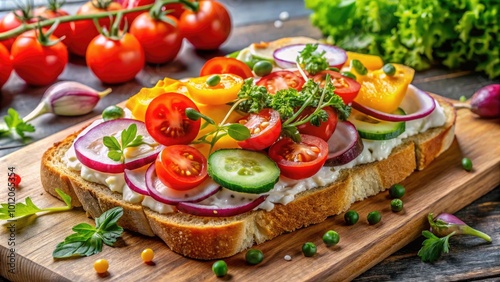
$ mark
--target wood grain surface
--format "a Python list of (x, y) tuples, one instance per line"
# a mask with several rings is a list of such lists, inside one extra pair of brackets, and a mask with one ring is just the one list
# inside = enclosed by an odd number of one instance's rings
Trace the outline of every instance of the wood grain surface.
[[(420, 236), (422, 230), (427, 228), (426, 215), (430, 212), (456, 212), (500, 184), (500, 145), (500, 120), (479, 120), (466, 111), (459, 111), (456, 126), (456, 138), (450, 149), (423, 171), (416, 172), (403, 182), (408, 191), (404, 198), (405, 208), (401, 213), (390, 212), (390, 201), (386, 193), (381, 193), (364, 201), (356, 203), (351, 207), (360, 214), (360, 220), (355, 226), (345, 226), (342, 215), (329, 218), (324, 222), (279, 237), (258, 246), (265, 254), (264, 262), (256, 266), (246, 265), (243, 252), (225, 260), (229, 268), (229, 274), (225, 279), (236, 281), (260, 279), (265, 276), (267, 281), (308, 280), (351, 280)], [(12, 281), (56, 280), (84, 281), (97, 280), (134, 281), (143, 279), (168, 281), (177, 280), (185, 281), (218, 280), (211, 272), (212, 261), (200, 261), (185, 258), (172, 252), (158, 238), (150, 238), (126, 232), (113, 248), (104, 246), (102, 253), (90, 257), (62, 260), (54, 260), (51, 255), (57, 243), (72, 233), (71, 227), (81, 222), (93, 223), (80, 208), (68, 212), (44, 215), (33, 220), (32, 224), (24, 228), (19, 226), (15, 237), (16, 273), (12, 275), (5, 266), (0, 267), (0, 275)], [(22, 188), (16, 192), (16, 201), (23, 201), (28, 196), (40, 207), (64, 205), (43, 191), (39, 178), (39, 160), (44, 150), (81, 126), (77, 125), (26, 147), (1, 159), (1, 170), (5, 184), (9, 167), (13, 167), (23, 178)], [(329, 229), (336, 230), (342, 239), (337, 246), (327, 248), (321, 241), (322, 234)], [(94, 260), (105, 257), (111, 263), (108, 274), (99, 278), (92, 268)], [(318, 247), (318, 254), (311, 258), (304, 257), (301, 253), (301, 245), (307, 241), (314, 242)], [(3, 264), (9, 253), (8, 239), (10, 235), (3, 229), (0, 239), (0, 255)], [(148, 247), (153, 248), (156, 254), (153, 265), (144, 264), (140, 257), (141, 250)], [(374, 210), (381, 211), (383, 218), (381, 223), (372, 226), (367, 224), (365, 215)], [(465, 156), (472, 158), (474, 165), (473, 172), (467, 172), (462, 169), (460, 160)], [(283, 260), (284, 255), (291, 255), (292, 261)]]

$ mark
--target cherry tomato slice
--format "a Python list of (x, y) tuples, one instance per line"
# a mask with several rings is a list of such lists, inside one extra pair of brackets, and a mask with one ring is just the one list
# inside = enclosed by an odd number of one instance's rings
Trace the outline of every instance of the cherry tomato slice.
[(274, 94), (278, 91), (284, 89), (293, 88), (297, 90), (301, 90), (303, 85), (305, 82), (303, 78), (295, 73), (290, 71), (277, 71), (261, 78), (257, 83), (257, 85), (266, 87), (269, 93)]
[(203, 182), (208, 175), (207, 172), (207, 159), (196, 149), (187, 145), (173, 145), (165, 148), (159, 155), (155, 163), (156, 167), (156, 172), (161, 182), (173, 189), (180, 190), (188, 190), (197, 186)]
[(335, 71), (325, 70), (315, 75), (312, 79), (316, 82), (319, 82), (322, 87), (324, 86), (326, 75), (329, 74), (332, 82), (335, 87), (334, 92), (342, 98), (345, 104), (348, 104), (353, 101), (356, 96), (357, 96), (360, 89), (360, 84), (356, 81), (350, 78), (346, 77)]
[[(320, 126), (315, 126), (309, 122), (301, 125), (297, 127), (297, 128), (301, 134), (306, 134), (315, 136), (320, 138), (326, 141), (328, 141), (335, 130), (337, 125), (338, 119), (338, 115), (332, 107), (326, 107), (322, 109), (328, 114), (328, 121), (321, 122)], [(315, 108), (311, 107), (306, 107), (302, 113), (299, 117), (299, 120), (302, 116), (306, 116), (314, 112)]]
[(238, 121), (240, 124), (244, 124), (250, 131), (251, 137), (243, 141), (239, 141), (238, 144), (241, 148), (252, 150), (262, 150), (270, 146), (277, 140), (280, 135), (281, 129), (281, 121), (280, 116), (278, 112), (272, 109), (267, 108), (262, 110), (257, 114), (251, 114), (243, 118)]
[(237, 75), (231, 74), (220, 74), (220, 82), (213, 86), (207, 85), (207, 79), (212, 75), (189, 79), (186, 84), (190, 95), (196, 102), (208, 105), (223, 105), (236, 99), (239, 91), (243, 83), (243, 79)]
[(321, 138), (309, 135), (301, 134), (301, 142), (297, 143), (289, 138), (283, 138), (271, 146), (269, 150), (269, 157), (275, 161), (280, 169), (281, 175), (293, 179), (302, 179), (310, 177), (317, 173), (321, 168), (325, 162), (328, 154), (328, 144), (323, 140)]
[(184, 95), (177, 93), (172, 92), (163, 94), (153, 99), (146, 110), (146, 116), (145, 123), (149, 134), (159, 143), (167, 146), (179, 144), (188, 144), (195, 139), (199, 131), (201, 122), (200, 120), (195, 121), (190, 119), (186, 116), (185, 110), (188, 108), (192, 108), (198, 111), (198, 109), (194, 102)]
[(216, 57), (207, 61), (202, 67), (200, 72), (200, 76), (204, 76), (214, 74), (228, 74), (226, 73), (237, 75), (245, 79), (253, 76), (252, 71), (248, 65), (241, 61), (233, 58), (220, 57)]

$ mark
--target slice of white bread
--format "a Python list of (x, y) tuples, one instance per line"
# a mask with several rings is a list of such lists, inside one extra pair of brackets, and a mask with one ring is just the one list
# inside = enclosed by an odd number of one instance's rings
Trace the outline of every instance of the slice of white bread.
[(405, 139), (402, 144), (395, 148), (387, 159), (357, 166), (351, 169), (342, 170), (340, 177), (333, 184), (305, 191), (297, 195), (293, 201), (286, 205), (276, 204), (272, 211), (258, 210), (231, 217), (200, 217), (179, 212), (166, 214), (160, 214), (139, 204), (132, 204), (122, 200), (122, 195), (111, 191), (103, 185), (88, 182), (81, 178), (78, 173), (67, 168), (61, 160), (78, 133), (72, 134), (46, 151), (41, 161), (41, 180), (45, 190), (56, 197), (55, 188), (59, 188), (72, 197), (75, 206), (82, 206), (91, 217), (96, 217), (109, 208), (122, 205), (125, 213), (118, 223), (126, 229), (150, 236), (158, 236), (174, 251), (188, 257), (199, 259), (213, 259), (231, 256), (252, 246), (271, 239), (281, 234), (324, 221), (328, 217), (346, 211), (352, 203), (376, 194), (401, 181), (413, 173), (416, 169), (421, 170), (450, 146), (454, 138), (454, 127), (456, 115), (453, 106), (441, 98), (436, 97), (444, 111), (446, 118), (445, 125)]

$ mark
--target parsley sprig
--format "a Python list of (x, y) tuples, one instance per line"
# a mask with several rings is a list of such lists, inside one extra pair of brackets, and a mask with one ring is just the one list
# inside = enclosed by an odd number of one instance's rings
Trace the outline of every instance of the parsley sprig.
[(121, 235), (124, 229), (118, 225), (117, 222), (123, 214), (123, 207), (115, 207), (103, 213), (102, 215), (95, 219), (95, 227), (87, 223), (81, 223), (73, 227), (72, 229), (75, 233), (71, 234), (58, 244), (52, 254), (54, 258), (66, 258), (76, 256), (90, 256), (98, 253), (102, 251), (103, 243), (111, 247)]
[(325, 70), (330, 66), (325, 56), (326, 51), (324, 50), (321, 52), (317, 51), (318, 46), (317, 42), (316, 44), (307, 44), (303, 50), (299, 52), (299, 56), (297, 58), (297, 63), (310, 74), (313, 75), (323, 70)]
[(115, 161), (123, 161), (125, 157), (124, 156), (125, 149), (131, 147), (136, 147), (146, 143), (143, 140), (143, 135), (137, 135), (137, 124), (132, 123), (129, 127), (121, 132), (121, 144), (116, 137), (112, 136), (105, 136), (103, 139), (103, 143), (109, 150), (107, 156), (111, 159)]
[(14, 208), (10, 207), (9, 209), (9, 204), (3, 202), (0, 207), (0, 220), (5, 220), (12, 221), (24, 218), (42, 212), (48, 213), (66, 211), (72, 209), (71, 201), (71, 197), (59, 189), (54, 189), (57, 193), (62, 199), (65, 202), (66, 206), (56, 207), (40, 208), (34, 204), (30, 197), (26, 197), (25, 203), (19, 202), (16, 203)]
[(435, 262), (440, 258), (443, 253), (449, 253), (449, 238), (455, 234), (455, 231), (443, 237), (438, 237), (431, 232), (426, 230), (425, 229), (422, 233), (423, 236), (427, 238), (427, 239), (423, 241), (422, 246), (417, 255), (420, 257), (423, 262)]
[(0, 137), (6, 137), (15, 138), (17, 134), (24, 142), (28, 136), (24, 134), (28, 132), (31, 133), (35, 131), (35, 127), (32, 125), (23, 121), (23, 120), (19, 115), (13, 108), (9, 108), (6, 116), (3, 117), (5, 124), (0, 127)]

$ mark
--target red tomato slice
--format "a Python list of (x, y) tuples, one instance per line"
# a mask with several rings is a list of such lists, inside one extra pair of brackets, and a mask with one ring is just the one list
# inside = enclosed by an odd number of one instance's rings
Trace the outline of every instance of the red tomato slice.
[[(322, 109), (325, 110), (328, 115), (328, 120), (324, 122), (321, 122), (320, 126), (315, 126), (309, 122), (305, 124), (301, 125), (297, 127), (301, 134), (306, 134), (315, 136), (320, 138), (326, 141), (328, 141), (335, 130), (337, 125), (338, 119), (338, 115), (332, 107), (326, 107)], [(304, 117), (314, 112), (315, 108), (311, 107), (306, 107), (302, 113), (299, 117), (299, 119), (304, 116)]]
[(277, 140), (280, 135), (281, 129), (281, 121), (279, 113), (275, 110), (266, 108), (262, 110), (257, 114), (251, 114), (245, 117), (241, 118), (238, 122), (245, 125), (250, 131), (251, 137), (243, 141), (239, 141), (238, 144), (241, 148), (252, 150), (262, 150), (270, 146)]
[(332, 82), (335, 87), (334, 92), (342, 98), (345, 104), (351, 103), (358, 94), (360, 88), (360, 84), (356, 81), (350, 78), (346, 77), (342, 75), (338, 72), (329, 70), (324, 70), (315, 75), (312, 79), (316, 82), (319, 82), (321, 86), (324, 86), (325, 79), (327, 74), (329, 74)]
[(303, 85), (305, 82), (303, 78), (295, 73), (290, 71), (277, 71), (261, 78), (257, 83), (257, 85), (266, 87), (269, 93), (274, 94), (278, 91), (284, 89), (293, 88), (301, 91)]
[(252, 71), (248, 65), (241, 61), (233, 58), (219, 57), (214, 57), (206, 62), (201, 69), (200, 76), (203, 76), (215, 74), (232, 74), (237, 75), (245, 79), (253, 76)]
[(185, 111), (188, 108), (192, 108), (199, 111), (194, 102), (186, 96), (178, 93), (171, 92), (169, 93), (163, 94), (153, 99), (150, 103), (146, 111), (146, 116), (145, 121), (146, 127), (150, 135), (159, 143), (167, 146), (179, 144), (188, 144), (196, 138), (200, 128), (201, 120), (194, 121), (187, 117)]
[(157, 176), (164, 184), (173, 189), (180, 190), (188, 190), (197, 186), (203, 182), (208, 175), (207, 172), (207, 161), (204, 155), (200, 153), (197, 149), (187, 145), (173, 145), (165, 148), (159, 155), (155, 163)]
[(269, 157), (275, 161), (280, 169), (281, 175), (293, 179), (303, 179), (312, 176), (318, 172), (325, 162), (328, 155), (328, 144), (320, 138), (314, 136), (301, 134), (301, 142), (297, 143), (289, 138), (283, 138), (271, 146), (269, 150)]

